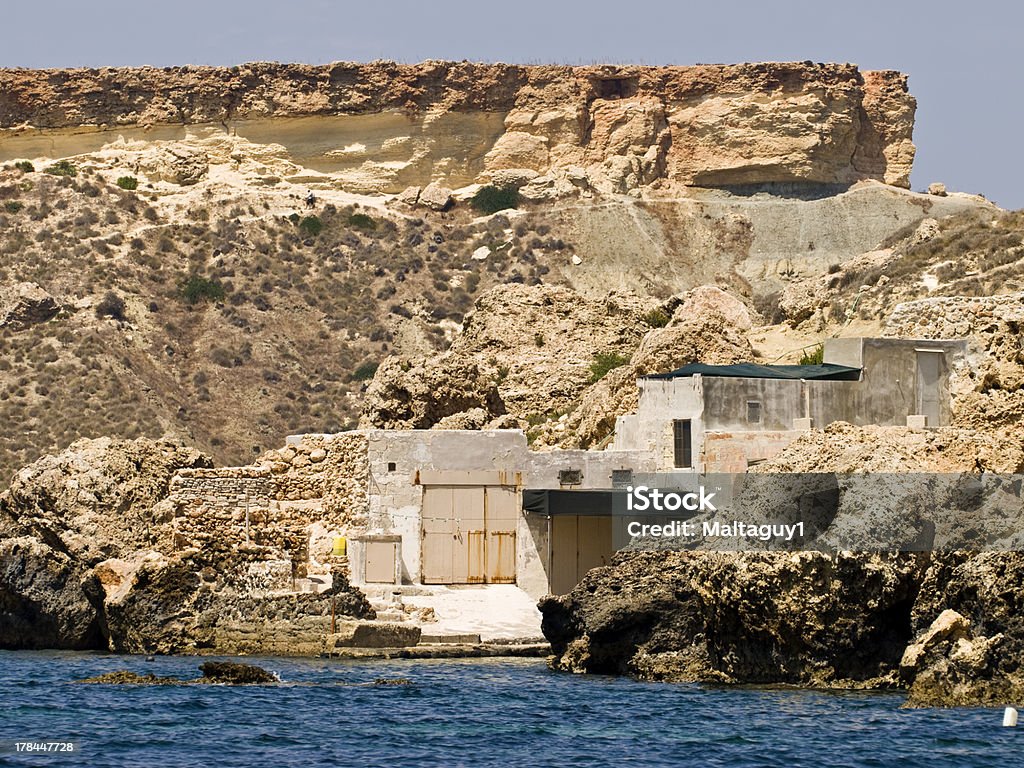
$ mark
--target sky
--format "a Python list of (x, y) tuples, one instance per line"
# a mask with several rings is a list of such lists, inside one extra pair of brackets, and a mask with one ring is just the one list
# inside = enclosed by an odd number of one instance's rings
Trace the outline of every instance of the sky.
[(47, 67), (210, 64), (229, 65), (258, 60), (315, 63), (388, 59), (404, 62), (438, 59), (569, 64), (634, 63), (655, 65), (763, 61), (853, 62), (863, 69), (897, 69), (910, 75), (910, 91), (919, 100), (914, 137), (918, 150), (911, 182), (915, 190), (940, 180), (952, 191), (979, 193), (1007, 208), (1024, 208), (1024, 158), (1020, 137), (1024, 106), (1024, 58), (1019, 54), (1024, 18), (1024, 3), (948, 0), (761, 1), (709, 0), (698, 2), (511, 0), (502, 4), (485, 0), (364, 0), (357, 3), (322, 0), (178, 0), (169, 4), (132, 0), (37, 0), (5, 4), (0, 66)]

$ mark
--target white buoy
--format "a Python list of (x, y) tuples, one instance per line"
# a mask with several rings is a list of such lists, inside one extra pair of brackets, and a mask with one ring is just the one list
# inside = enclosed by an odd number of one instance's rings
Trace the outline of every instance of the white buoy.
[(1018, 720), (1018, 711), (1013, 707), (1006, 707), (1004, 711), (1003, 723), (1003, 727), (1016, 727)]

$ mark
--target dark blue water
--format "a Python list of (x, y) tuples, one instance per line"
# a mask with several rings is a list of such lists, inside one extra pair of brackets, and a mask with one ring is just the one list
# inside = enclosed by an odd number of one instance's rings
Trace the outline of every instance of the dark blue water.
[[(615, 678), (573, 676), (551, 673), (540, 660), (488, 660), (363, 662), (269, 659), (251, 660), (281, 675), (284, 685), (259, 687), (188, 686), (149, 687), (73, 684), (76, 679), (120, 669), (184, 677), (196, 677), (199, 659), (122, 657), (82, 654), (0, 652), (0, 739), (75, 740), (81, 751), (75, 755), (2, 755), (0, 765), (179, 766), (487, 766), (514, 767), (618, 765), (655, 766), (1014, 766), (1024, 764), (1024, 729), (1002, 729), (1001, 710), (900, 710), (901, 695), (738, 689), (707, 689), (690, 685), (650, 684)], [(410, 679), (409, 686), (351, 686), (397, 676)]]

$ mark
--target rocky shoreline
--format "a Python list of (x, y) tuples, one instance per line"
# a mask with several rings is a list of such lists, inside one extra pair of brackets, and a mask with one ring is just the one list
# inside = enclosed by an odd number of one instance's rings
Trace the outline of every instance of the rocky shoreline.
[(551, 667), (564, 672), (620, 674), (647, 680), (725, 684), (789, 685), (827, 689), (908, 690), (907, 706), (988, 706), (1017, 703), (1024, 699), (1024, 640), (1019, 589), (1024, 559), (1019, 553), (877, 554), (662, 552), (623, 552), (609, 567), (593, 569), (570, 594), (542, 600), (543, 630), (554, 650)]

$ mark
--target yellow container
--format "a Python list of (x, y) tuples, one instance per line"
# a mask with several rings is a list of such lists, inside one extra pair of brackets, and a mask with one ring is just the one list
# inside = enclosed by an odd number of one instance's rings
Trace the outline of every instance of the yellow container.
[(342, 557), (347, 555), (347, 541), (345, 537), (334, 537), (332, 555)]

